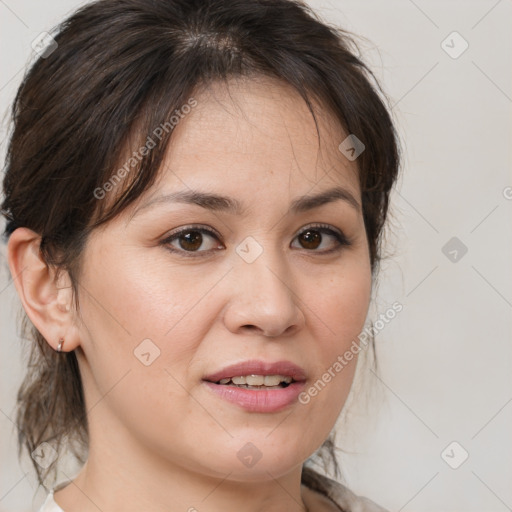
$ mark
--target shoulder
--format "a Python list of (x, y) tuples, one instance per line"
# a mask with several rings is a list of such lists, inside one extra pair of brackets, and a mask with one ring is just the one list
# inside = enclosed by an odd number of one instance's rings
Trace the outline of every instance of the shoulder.
[(344, 485), (320, 474), (309, 468), (304, 468), (302, 476), (302, 484), (312, 491), (324, 497), (326, 497), (337, 506), (340, 511), (347, 512), (389, 512), (366, 497), (358, 496)]

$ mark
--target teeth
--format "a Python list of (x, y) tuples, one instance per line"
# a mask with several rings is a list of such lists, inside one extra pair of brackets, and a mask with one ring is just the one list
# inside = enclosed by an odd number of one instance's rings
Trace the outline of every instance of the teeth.
[[(260, 386), (264, 384), (266, 385), (266, 377), (259, 375), (249, 375), (245, 377), (246, 384), (253, 386)], [(275, 382), (277, 383), (271, 385), (275, 385), (279, 384), (279, 382)]]
[(240, 376), (229, 378), (224, 378), (219, 381), (220, 384), (227, 384), (231, 381), (234, 385), (262, 386), (274, 387), (277, 386), (282, 382), (288, 384), (292, 383), (292, 377), (280, 375), (269, 375), (265, 376), (261, 375), (249, 375), (245, 376)]
[(265, 376), (264, 379), (264, 385), (267, 386), (275, 386), (279, 385), (281, 381), (281, 377), (276, 375), (271, 375), (273, 376)]

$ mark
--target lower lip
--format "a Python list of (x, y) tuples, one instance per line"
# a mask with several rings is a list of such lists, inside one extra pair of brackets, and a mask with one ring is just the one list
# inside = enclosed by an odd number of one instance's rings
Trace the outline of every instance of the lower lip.
[(227, 401), (235, 404), (250, 412), (270, 413), (280, 411), (295, 402), (305, 386), (305, 382), (294, 382), (284, 388), (276, 389), (264, 389), (258, 390), (241, 388), (234, 386), (217, 384), (212, 382), (204, 381), (208, 388), (216, 394)]

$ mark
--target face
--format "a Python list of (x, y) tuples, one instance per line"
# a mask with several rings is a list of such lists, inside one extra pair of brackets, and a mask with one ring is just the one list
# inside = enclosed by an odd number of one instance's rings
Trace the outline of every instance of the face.
[[(347, 135), (334, 121), (319, 110), (320, 150), (314, 121), (302, 99), (289, 87), (264, 79), (230, 83), (229, 92), (219, 84), (194, 96), (198, 104), (177, 125), (158, 182), (134, 205), (91, 235), (85, 249), (78, 289), (81, 314), (79, 360), (88, 405), (91, 441), (108, 443), (112, 450), (141, 450), (166, 464), (212, 476), (230, 476), (234, 481), (254, 480), (283, 475), (297, 467), (321, 445), (334, 425), (349, 392), (355, 370), (355, 358), (340, 371), (332, 368), (361, 332), (367, 313), (371, 290), (371, 271), (355, 162), (349, 162), (337, 148)], [(336, 188), (329, 201), (306, 202), (303, 198), (321, 194)], [(242, 385), (219, 380), (250, 375)], [(318, 386), (318, 381), (331, 368), (331, 377)], [(215, 200), (198, 194), (223, 196)]]

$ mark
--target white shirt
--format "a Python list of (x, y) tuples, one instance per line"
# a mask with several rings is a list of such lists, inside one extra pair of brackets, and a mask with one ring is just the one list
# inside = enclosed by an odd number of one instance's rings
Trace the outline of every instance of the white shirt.
[(58, 506), (54, 500), (53, 495), (53, 488), (48, 495), (45, 501), (39, 510), (39, 512), (64, 512), (63, 509)]

